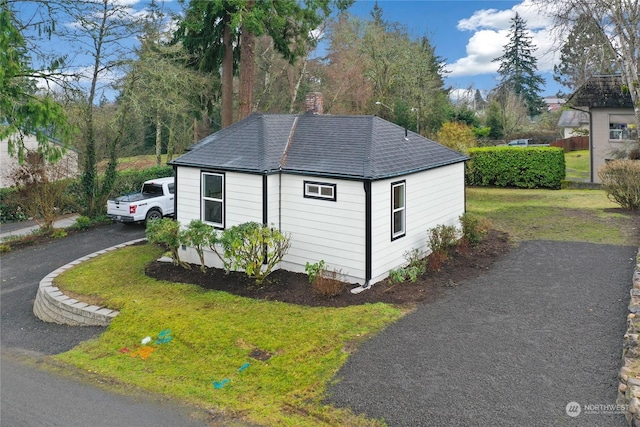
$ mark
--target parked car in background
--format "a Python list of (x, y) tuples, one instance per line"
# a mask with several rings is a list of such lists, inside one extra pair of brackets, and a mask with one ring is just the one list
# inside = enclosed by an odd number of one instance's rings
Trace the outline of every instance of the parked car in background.
[(148, 221), (161, 218), (165, 216), (172, 216), (174, 213), (174, 204), (175, 182), (174, 177), (149, 180), (143, 183), (141, 191), (138, 193), (127, 194), (107, 201), (107, 216), (113, 220), (119, 222), (128, 223)]
[(534, 144), (532, 139), (516, 139), (509, 141), (507, 145), (510, 146), (522, 147), (541, 146), (549, 146), (549, 144)]

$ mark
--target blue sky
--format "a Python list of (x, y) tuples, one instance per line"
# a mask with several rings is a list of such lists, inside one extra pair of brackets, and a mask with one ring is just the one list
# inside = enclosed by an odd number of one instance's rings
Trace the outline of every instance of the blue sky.
[[(562, 88), (553, 80), (553, 65), (558, 55), (554, 54), (553, 43), (554, 38), (550, 31), (551, 22), (530, 4), (530, 0), (518, 1), (500, 0), (496, 1), (468, 0), (382, 0), (377, 1), (383, 12), (383, 19), (404, 24), (411, 34), (419, 37), (427, 35), (436, 50), (436, 54), (445, 59), (449, 71), (445, 83), (455, 89), (463, 90), (471, 86), (486, 92), (496, 86), (498, 64), (491, 60), (502, 55), (503, 47), (507, 42), (512, 19), (516, 11), (524, 18), (533, 38), (532, 42), (537, 46), (536, 54), (539, 73), (546, 79), (546, 85), (541, 96), (554, 95)], [(364, 0), (356, 0), (355, 4), (349, 9), (350, 13), (368, 19), (376, 1)]]
[[(383, 19), (403, 24), (412, 36), (418, 37), (427, 36), (436, 50), (436, 54), (445, 60), (449, 72), (446, 77), (446, 84), (452, 87), (454, 96), (458, 93), (463, 94), (468, 87), (486, 92), (496, 86), (498, 64), (491, 60), (502, 55), (504, 46), (507, 42), (511, 20), (517, 11), (527, 23), (537, 49), (538, 71), (547, 82), (541, 96), (554, 96), (561, 88), (553, 79), (552, 74), (553, 64), (557, 57), (553, 52), (553, 37), (550, 31), (550, 20), (531, 5), (531, 0), (514, 1), (510, 0), (494, 0), (490, 1), (472, 0), (379, 0), (378, 4), (383, 9)], [(375, 1), (371, 0), (356, 0), (348, 11), (352, 14), (368, 20)], [(149, 0), (116, 0), (130, 8), (130, 14), (138, 14), (149, 4)], [(24, 0), (18, 8), (18, 13), (27, 13), (39, 3)], [(178, 11), (182, 8), (177, 1), (164, 0), (165, 8)], [(73, 68), (82, 69), (91, 63), (82, 64), (82, 55), (77, 55)], [(58, 41), (54, 41), (56, 48), (68, 52), (75, 49)]]

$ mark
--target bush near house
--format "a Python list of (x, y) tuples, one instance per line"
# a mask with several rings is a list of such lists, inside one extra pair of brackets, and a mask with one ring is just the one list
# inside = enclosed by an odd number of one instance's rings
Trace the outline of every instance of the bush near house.
[(614, 160), (604, 164), (598, 171), (603, 190), (607, 193), (608, 198), (619, 205), (624, 209), (635, 211), (640, 210), (640, 160)]
[(555, 147), (514, 147), (501, 146), (497, 147), (489, 147), (473, 148), (469, 150), (470, 159), (466, 174), (467, 184), (475, 186), (486, 186), (532, 188), (541, 188), (560, 189), (562, 181), (565, 177), (565, 162), (563, 149)]

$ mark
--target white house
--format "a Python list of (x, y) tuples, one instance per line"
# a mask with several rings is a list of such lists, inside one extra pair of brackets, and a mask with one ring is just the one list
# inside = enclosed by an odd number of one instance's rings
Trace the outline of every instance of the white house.
[(557, 124), (562, 130), (564, 139), (569, 138), (579, 135), (588, 134), (589, 130), (589, 116), (587, 112), (573, 109), (563, 110)]
[[(334, 116), (308, 113), (302, 115), (282, 114), (255, 114), (196, 143), (187, 153), (172, 161), (176, 178), (176, 219), (185, 227), (194, 219), (199, 219), (220, 230), (249, 221), (271, 224), (291, 237), (291, 248), (279, 267), (293, 272), (304, 272), (305, 264), (324, 260), (328, 268), (340, 271), (346, 281), (366, 286), (387, 278), (389, 271), (406, 264), (405, 253), (413, 249), (427, 250), (428, 230), (440, 224), (459, 226), (459, 218), (465, 210), (464, 163), (468, 157), (375, 116)], [(193, 249), (183, 248), (180, 257), (193, 264), (199, 262)], [(207, 253), (206, 264), (220, 267), (215, 254)]]
[[(12, 176), (19, 164), (17, 158), (9, 155), (8, 146), (8, 140), (0, 140), (0, 188), (12, 187), (15, 184)], [(79, 170), (78, 165), (78, 152), (72, 149), (67, 149), (62, 158), (56, 164), (55, 176), (49, 176), (50, 179), (64, 178), (77, 176)], [(38, 148), (38, 142), (34, 134), (26, 134), (23, 141), (26, 152), (26, 162), (36, 162), (41, 160), (37, 154)], [(51, 138), (48, 143), (55, 145), (61, 145), (56, 140)]]

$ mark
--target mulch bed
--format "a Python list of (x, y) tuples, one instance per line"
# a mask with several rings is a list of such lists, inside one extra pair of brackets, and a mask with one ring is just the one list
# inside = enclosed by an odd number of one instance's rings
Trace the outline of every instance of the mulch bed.
[(290, 303), (307, 306), (343, 307), (353, 305), (380, 302), (402, 305), (411, 305), (434, 300), (447, 287), (453, 287), (488, 270), (495, 262), (513, 247), (506, 233), (491, 230), (481, 243), (467, 248), (463, 253), (452, 251), (448, 259), (438, 271), (428, 271), (415, 282), (410, 281), (394, 284), (386, 280), (375, 284), (365, 291), (355, 294), (350, 292), (354, 285), (345, 286), (342, 292), (333, 297), (321, 297), (314, 292), (306, 274), (278, 270), (271, 273), (261, 286), (256, 286), (255, 281), (243, 273), (235, 272), (225, 274), (224, 270), (209, 268), (206, 273), (202, 273), (198, 265), (191, 265), (190, 269), (163, 262), (155, 261), (146, 266), (146, 274), (151, 277), (167, 281), (194, 284), (210, 290), (223, 291), (245, 297)]

